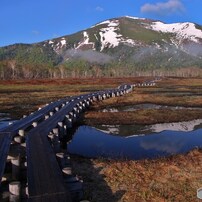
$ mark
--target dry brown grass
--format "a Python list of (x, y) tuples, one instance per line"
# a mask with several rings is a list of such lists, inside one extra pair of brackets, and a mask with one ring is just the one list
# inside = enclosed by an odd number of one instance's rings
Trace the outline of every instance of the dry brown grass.
[(122, 106), (134, 106), (138, 104), (142, 104), (147, 103), (168, 106), (198, 107), (202, 107), (202, 79), (192, 79), (170, 78), (158, 82), (156, 86), (152, 87), (143, 87), (135, 88), (133, 92), (123, 96), (110, 99), (97, 103), (95, 103), (91, 111), (86, 112), (85, 119), (86, 123), (91, 124), (107, 124), (105, 123), (112, 124), (149, 124), (167, 122), (187, 121), (199, 118), (202, 118), (202, 113), (200, 110), (186, 109), (175, 110), (171, 109), (145, 109), (139, 110), (132, 112), (117, 112), (113, 113), (109, 112), (96, 112), (102, 109), (112, 107), (118, 108)]
[(129, 83), (142, 82), (146, 80), (150, 80), (152, 78), (150, 77), (125, 77), (121, 78), (76, 78), (58, 79), (33, 79), (25, 80), (27, 79), (21, 80), (0, 80), (0, 85), (25, 85), (23, 84), (30, 85), (73, 85), (80, 85), (78, 84), (85, 85), (116, 85), (125, 83)]
[(198, 188), (202, 187), (202, 171), (201, 167), (202, 163), (202, 151), (197, 149), (185, 155), (179, 155), (171, 157), (154, 160), (128, 161), (121, 161), (98, 159), (86, 159), (74, 156), (72, 158), (74, 172), (83, 178), (84, 182), (85, 199), (97, 202), (102, 201), (113, 202), (117, 201), (138, 202), (146, 201), (151, 202), (165, 202), (169, 201), (178, 202), (188, 202), (199, 201), (196, 197), (196, 192)]
[(165, 123), (174, 122), (187, 121), (197, 119), (202, 119), (202, 112), (198, 110), (189, 110), (183, 109), (179, 110), (161, 109), (141, 109), (143, 110), (138, 110), (134, 112), (99, 112), (91, 111), (93, 112), (87, 112), (84, 119), (85, 123), (90, 125), (94, 125), (99, 124), (97, 125), (106, 124), (117, 125), (126, 124), (124, 125), (131, 124), (144, 124), (142, 125), (148, 124)]
[[(186, 155), (181, 155), (155, 160), (129, 161), (119, 161), (99, 159), (86, 159), (74, 156), (72, 157), (73, 171), (84, 179), (84, 184), (85, 198), (91, 201), (99, 202), (100, 201), (114, 202), (123, 201), (133, 202), (152, 201), (159, 202), (163, 201), (184, 202), (188, 202), (197, 201), (196, 196), (196, 190), (202, 186), (202, 154), (201, 150), (195, 150)], [(201, 112), (193, 110), (156, 110), (146, 109), (128, 113), (98, 113), (93, 110), (97, 111), (108, 106), (114, 106), (133, 105), (141, 103), (150, 103), (166, 105), (193, 106), (202, 107), (202, 101), (200, 93), (202, 92), (202, 79), (192, 79), (171, 78), (160, 81), (156, 87), (136, 88), (134, 92), (121, 97), (110, 99), (99, 103), (93, 107), (91, 112), (87, 112), (86, 116), (88, 121), (96, 120), (96, 123), (106, 121), (115, 123), (115, 121), (126, 124), (137, 122), (137, 123), (162, 122), (189, 120), (201, 117)], [(66, 96), (115, 87), (123, 83), (131, 83), (140, 82), (148, 78), (120, 78), (116, 79), (78, 79), (56, 80), (36, 80), (0, 81), (0, 112), (8, 112), (17, 117), (35, 110), (44, 104)], [(191, 92), (192, 94), (185, 94)]]
[(109, 88), (114, 88), (121, 84), (126, 83), (132, 83), (144, 80), (146, 78), (93, 78), (83, 79), (77, 78), (73, 79), (69, 78), (70, 79), (58, 79), (50, 80), (52, 79), (36, 80), (8, 80), (10, 81), (2, 80), (0, 82), (0, 112), (9, 113), (11, 117), (16, 118), (20, 118), (24, 114), (28, 114), (33, 111), (37, 110), (37, 108), (42, 106), (50, 102), (67, 96), (71, 96), (88, 92), (93, 91), (103, 90)]
[[(129, 202), (142, 202), (146, 201), (151, 202), (179, 202), (187, 202), (200, 201), (196, 196), (196, 192), (198, 188), (202, 187), (202, 151), (197, 149), (185, 155), (178, 155), (170, 157), (153, 160), (129, 161), (123, 161), (100, 159), (86, 159), (74, 156), (73, 158), (73, 170), (84, 179), (84, 184), (85, 198), (91, 201), (101, 201), (116, 202), (120, 201)], [(86, 122), (93, 124), (132, 124), (136, 123), (141, 124), (149, 124), (163, 122), (185, 121), (202, 118), (202, 114), (200, 110), (182, 109), (178, 110), (166, 109), (144, 109), (133, 112), (98, 112), (108, 106), (120, 108), (119, 107), (127, 105), (130, 106), (143, 103), (148, 103), (172, 106), (198, 107), (202, 107), (202, 79), (170, 79), (162, 80), (156, 87), (137, 88), (131, 93), (121, 97), (114, 98), (97, 103), (85, 114)]]

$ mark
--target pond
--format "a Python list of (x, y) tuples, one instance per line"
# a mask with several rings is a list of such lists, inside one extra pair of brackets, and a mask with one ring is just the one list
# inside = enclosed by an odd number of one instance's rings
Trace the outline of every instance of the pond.
[[(136, 127), (137, 131), (130, 130), (133, 127), (129, 125), (129, 129), (126, 134), (127, 126), (101, 126), (97, 127), (85, 126), (79, 126), (74, 134), (72, 139), (67, 146), (68, 152), (86, 157), (94, 158), (99, 157), (117, 159), (131, 159), (136, 160), (148, 158), (155, 158), (167, 156), (175, 154), (179, 154), (187, 152), (195, 148), (202, 148), (202, 120), (195, 120), (191, 122), (185, 122), (165, 124), (158, 124), (150, 126), (140, 127), (133, 126), (134, 130)], [(142, 132), (138, 134), (137, 133), (138, 130)], [(168, 127), (175, 125), (175, 126), (170, 128)]]
[[(199, 119), (187, 122), (172, 123), (168, 123), (149, 125), (98, 125), (93, 127), (85, 125), (75, 127), (70, 131), (69, 138), (71, 135), (71, 139), (68, 144), (67, 147), (68, 152), (86, 157), (91, 157), (95, 158), (100, 157), (118, 159), (131, 159), (136, 160), (148, 158), (155, 158), (172, 155), (173, 154), (178, 154), (187, 152), (195, 148), (202, 148), (202, 119)], [(5, 127), (9, 125), (9, 123), (15, 120), (10, 119), (8, 114), (1, 114), (0, 119), (0, 129)]]

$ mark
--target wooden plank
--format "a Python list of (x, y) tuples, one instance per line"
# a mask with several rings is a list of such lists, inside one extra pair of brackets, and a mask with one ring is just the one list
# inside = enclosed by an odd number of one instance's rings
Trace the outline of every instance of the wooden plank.
[(76, 102), (71, 102), (53, 116), (43, 122), (38, 126), (34, 128), (28, 133), (26, 141), (27, 163), (27, 173), (29, 196), (29, 201), (39, 201), (42, 199), (47, 202), (50, 198), (55, 197), (54, 202), (58, 198), (62, 198), (64, 199), (59, 201), (71, 201), (70, 194), (65, 184), (63, 179), (62, 172), (57, 161), (55, 154), (47, 136), (50, 131), (55, 127), (56, 127), (58, 122), (64, 119), (64, 117), (68, 112), (72, 110)]
[[(7, 158), (10, 147), (10, 146), (12, 139), (16, 134), (19, 129), (29, 126), (34, 120), (38, 120), (39, 119), (45, 114), (42, 113), (46, 113), (64, 102), (64, 99), (59, 101), (49, 104), (51, 105), (46, 106), (40, 110), (35, 112), (35, 113), (23, 119), (22, 119), (7, 127), (2, 129), (0, 132), (0, 179), (2, 179), (2, 175), (3, 176)], [(1, 181), (0, 183), (1, 185)]]
[[(0, 177), (1, 181), (2, 179), (4, 172), (5, 167), (8, 153), (9, 151), (10, 145), (12, 138), (11, 134), (9, 133), (0, 133)], [(0, 183), (1, 185), (1, 182)]]
[(46, 136), (42, 135), (39, 133), (36, 134), (32, 133), (27, 136), (27, 147), (26, 145), (27, 153), (27, 158), (28, 168), (27, 173), (29, 196), (29, 201), (50, 201), (50, 199), (53, 201), (67, 201), (67, 202), (71, 201), (71, 196), (65, 185), (61, 170), (59, 167), (55, 154)]
[(1, 130), (4, 132), (11, 132), (9, 133), (2, 133), (0, 137), (0, 162), (1, 160), (0, 173), (1, 177), (2, 177), (4, 170), (7, 156), (10, 146), (13, 137), (19, 129), (29, 126), (32, 122), (37, 120), (43, 117), (47, 113), (59, 106), (63, 103), (67, 101), (71, 101), (68, 105), (64, 106), (60, 111), (56, 112), (53, 116), (39, 124), (36, 128), (34, 128), (28, 133), (26, 141), (26, 145), (28, 169), (28, 177), (29, 201), (37, 202), (41, 201), (45, 201), (49, 202), (54, 201), (71, 201), (70, 193), (68, 191), (63, 179), (62, 173), (60, 169), (54, 152), (47, 138), (48, 133), (57, 126), (58, 122), (62, 121), (67, 113), (71, 112), (76, 105), (78, 103), (93, 96), (103, 96), (106, 92), (110, 93), (114, 92), (118, 92), (121, 90), (117, 90), (112, 90), (102, 91), (94, 93), (85, 94), (80, 97), (77, 96), (55, 102), (47, 106), (27, 117), (18, 121), (5, 129)]
[(19, 129), (24, 128), (28, 126), (34, 122), (34, 121), (39, 119), (43, 117), (45, 114), (54, 109), (54, 108), (59, 106), (67, 100), (69, 99), (63, 99), (58, 101), (57, 101), (48, 105), (28, 116), (24, 118), (17, 121), (11, 125), (7, 126), (9, 127), (4, 128), (1, 130), (0, 131), (3, 132), (17, 132)]
[(81, 99), (77, 99), (71, 102), (67, 105), (62, 108), (59, 112), (57, 112), (51, 117), (43, 122), (35, 128), (32, 129), (27, 135), (26, 141), (27, 163), (28, 167), (27, 168), (27, 174), (29, 195), (29, 199), (33, 201), (34, 199), (41, 200), (38, 198), (49, 198), (48, 196), (56, 195), (59, 197), (63, 196), (68, 198), (63, 201), (70, 201), (70, 195), (64, 183), (64, 179), (63, 178), (61, 169), (60, 169), (54, 152), (48, 140), (47, 136), (50, 131), (57, 126), (58, 122), (63, 121), (66, 114), (73, 110), (74, 106), (79, 102), (90, 96), (86, 95)]
[(32, 197), (28, 199), (28, 202), (47, 202), (45, 201), (50, 202), (72, 202), (70, 201), (71, 199), (67, 197), (67, 199), (65, 193), (64, 195), (60, 193), (61, 194), (54, 193), (56, 194), (47, 195), (49, 194), (38, 197)]

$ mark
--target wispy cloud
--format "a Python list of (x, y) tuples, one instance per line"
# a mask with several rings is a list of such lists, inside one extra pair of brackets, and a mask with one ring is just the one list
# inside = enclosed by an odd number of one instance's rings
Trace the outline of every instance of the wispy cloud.
[(95, 10), (101, 12), (105, 11), (103, 10), (105, 9), (99, 6), (97, 6)]
[(40, 33), (39, 31), (35, 30), (34, 31), (33, 29), (32, 34), (37, 35), (41, 34)]
[(158, 2), (154, 4), (147, 3), (142, 6), (141, 8), (141, 12), (143, 13), (147, 13), (157, 15), (165, 16), (175, 14), (180, 14), (184, 12), (185, 10), (185, 8), (181, 1), (182, 0), (169, 0), (166, 2)]

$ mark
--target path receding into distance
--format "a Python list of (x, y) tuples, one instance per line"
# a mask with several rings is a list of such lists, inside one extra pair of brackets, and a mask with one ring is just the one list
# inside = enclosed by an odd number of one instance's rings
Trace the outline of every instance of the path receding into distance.
[[(109, 98), (117, 96), (121, 96), (132, 91), (132, 90), (137, 84), (129, 85), (125, 84), (120, 86), (116, 89), (107, 90), (70, 97), (64, 98), (46, 105), (46, 106), (31, 114), (15, 122), (7, 127), (0, 130), (0, 167), (1, 189), (5, 184), (9, 184), (10, 197), (16, 198), (27, 199), (34, 202), (45, 201), (49, 202), (62, 201), (73, 201), (82, 196), (82, 183), (75, 177), (72, 174), (69, 155), (65, 150), (60, 147), (60, 143), (67, 134), (67, 130), (72, 127), (72, 124), (76, 122), (81, 114), (95, 101), (103, 100)], [(9, 178), (5, 169), (8, 162), (11, 162), (12, 166), (12, 173)], [(150, 81), (142, 84), (138, 84), (139, 86), (150, 86), (155, 85), (154, 81)]]

